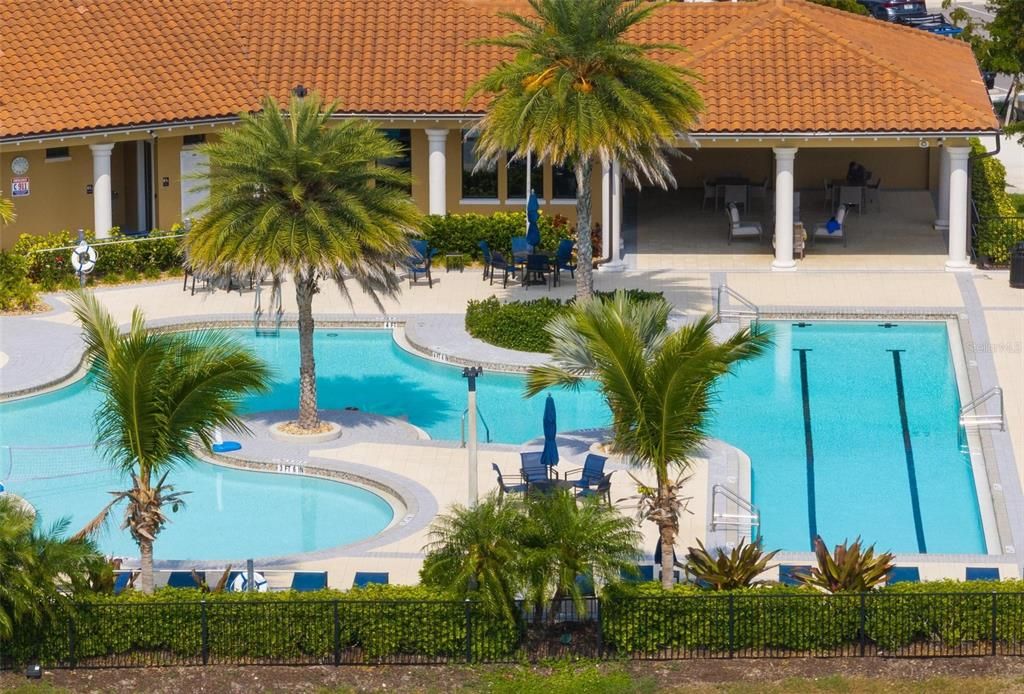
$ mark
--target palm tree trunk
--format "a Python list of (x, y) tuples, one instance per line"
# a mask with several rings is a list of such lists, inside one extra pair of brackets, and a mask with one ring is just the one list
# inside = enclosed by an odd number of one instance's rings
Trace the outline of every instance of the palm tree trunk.
[(304, 429), (316, 429), (319, 424), (314, 352), (314, 321), (312, 311), (312, 302), (316, 289), (315, 271), (310, 267), (305, 273), (296, 273), (296, 295), (298, 307), (298, 326), (300, 350), (299, 411), (297, 425)]
[(593, 251), (591, 239), (591, 198), (592, 158), (588, 157), (578, 161), (575, 172), (577, 187), (577, 202), (576, 206), (577, 220), (577, 243), (576, 296), (580, 299), (586, 299), (591, 297), (593, 293)]
[(138, 538), (138, 543), (140, 551), (140, 563), (139, 590), (145, 594), (152, 594), (154, 590), (153, 546), (153, 541), (143, 538)]
[(661, 583), (663, 589), (670, 590), (673, 585), (674, 560), (675, 556), (674, 548), (676, 536), (678, 531), (678, 521), (671, 507), (671, 493), (664, 482), (659, 481), (658, 494), (658, 505), (657, 522), (659, 529), (659, 537), (661, 553)]

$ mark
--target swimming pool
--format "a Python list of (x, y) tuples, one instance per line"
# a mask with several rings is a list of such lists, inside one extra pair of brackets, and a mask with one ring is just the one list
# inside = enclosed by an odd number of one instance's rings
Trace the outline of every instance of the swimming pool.
[[(741, 366), (735, 376), (723, 380), (710, 434), (744, 450), (751, 457), (753, 502), (759, 506), (766, 547), (808, 551), (814, 531), (833, 544), (858, 535), (896, 552), (985, 552), (985, 541), (969, 458), (959, 447), (958, 397), (944, 322), (906, 322), (884, 328), (874, 322), (774, 322), (775, 346), (769, 354)], [(330, 482), (225, 470), (202, 465), (175, 474), (179, 490), (194, 490), (188, 511), (175, 517), (157, 544), (158, 557), (191, 558), (282, 554), (342, 544), (376, 533), (391, 520), (389, 506), (371, 493)], [(386, 415), (403, 416), (437, 439), (458, 440), (467, 387), (459, 369), (409, 355), (383, 330), (319, 330), (315, 339), (320, 405), (327, 410), (348, 407)], [(89, 441), (92, 435), (91, 414), (99, 401), (86, 380), (48, 394), (0, 406), (0, 445), (48, 445)], [(523, 377), (488, 372), (477, 382), (480, 409), (495, 442), (518, 443), (540, 436), (544, 398), (522, 399)], [(236, 333), (277, 369), (272, 393), (249, 400), (247, 410), (293, 409), (297, 400), (298, 340), (294, 330), (263, 338), (239, 329)], [(119, 481), (111, 477), (72, 492), (72, 483), (39, 482), (35, 488), (19, 490), (48, 518), (71, 514), (75, 527), (93, 515)], [(610, 414), (596, 389), (589, 385), (577, 393), (554, 391), (560, 431), (608, 425)], [(255, 552), (236, 549), (243, 538)], [(59, 428), (49, 427), (59, 411)], [(275, 552), (259, 549), (272, 542)]]

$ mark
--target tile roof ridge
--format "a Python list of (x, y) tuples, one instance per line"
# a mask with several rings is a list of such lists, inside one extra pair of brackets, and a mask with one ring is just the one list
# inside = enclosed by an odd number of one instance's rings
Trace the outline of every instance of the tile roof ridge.
[[(866, 59), (883, 68), (897, 79), (907, 81), (927, 91), (943, 100), (948, 100), (975, 116), (981, 116), (981, 120), (992, 120), (992, 114), (984, 112), (938, 85), (903, 70), (889, 61), (878, 56), (872, 51), (856, 43), (841, 33), (807, 16), (804, 10), (815, 4), (813, 11), (824, 10), (828, 13), (835, 13), (859, 21), (871, 22), (876, 28), (879, 21), (873, 17), (858, 15), (826, 6), (818, 5), (807, 0), (775, 0), (781, 12), (810, 28), (855, 51)], [(924, 34), (926, 38), (946, 41), (946, 37), (939, 37), (917, 28), (906, 27), (886, 22), (887, 29), (905, 30)]]
[(743, 31), (762, 23), (774, 13), (773, 7), (780, 7), (782, 0), (759, 0), (752, 2), (714, 4), (712, 7), (724, 6), (734, 10), (736, 6), (746, 6), (750, 7), (745, 16), (732, 22), (723, 30), (717, 33), (709, 40), (699, 43), (697, 47), (687, 52), (684, 63), (692, 63), (697, 61), (700, 57), (708, 54), (739, 34)]

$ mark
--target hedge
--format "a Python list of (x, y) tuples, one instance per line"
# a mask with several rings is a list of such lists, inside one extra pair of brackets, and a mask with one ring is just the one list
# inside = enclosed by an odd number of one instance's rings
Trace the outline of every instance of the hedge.
[[(482, 256), (478, 244), (485, 239), (494, 251), (509, 253), (511, 249), (511, 237), (526, 235), (526, 216), (525, 211), (487, 215), (473, 213), (426, 216), (421, 232), (429, 245), (443, 254), (462, 254), (478, 260)], [(552, 255), (560, 240), (574, 238), (574, 231), (565, 217), (541, 214), (538, 224), (541, 234), (541, 249)]]
[(28, 278), (28, 259), (21, 255), (9, 252), (0, 251), (0, 311), (22, 311), (34, 309), (38, 302), (36, 289)]
[[(464, 321), (466, 329), (471, 336), (493, 345), (519, 351), (545, 353), (550, 349), (550, 336), (544, 328), (553, 318), (567, 311), (573, 300), (563, 302), (557, 299), (545, 298), (529, 301), (515, 301), (503, 303), (494, 296), (483, 300), (469, 300)], [(663, 293), (632, 289), (625, 292), (636, 301), (663, 299)], [(605, 297), (610, 296), (609, 292), (596, 292), (597, 296)]]
[(1004, 165), (995, 157), (977, 157), (987, 151), (976, 138), (971, 145), (973, 158), (971, 163), (972, 197), (980, 221), (978, 225), (975, 251), (980, 256), (987, 256), (997, 263), (1007, 263), (1014, 244), (1024, 241), (1024, 222), (1012, 219), (1020, 216), (1011, 197), (1006, 191), (1006, 171)]

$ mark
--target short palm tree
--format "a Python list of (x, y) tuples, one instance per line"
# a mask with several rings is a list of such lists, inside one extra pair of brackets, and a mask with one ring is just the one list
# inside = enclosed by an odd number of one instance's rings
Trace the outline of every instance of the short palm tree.
[(486, 113), (476, 128), (479, 134), (478, 150), (484, 161), (493, 160), (507, 152), (520, 159), (528, 153), (574, 169), (577, 186), (577, 296), (587, 297), (593, 292), (591, 230), (591, 175), (595, 163), (617, 160), (631, 179), (666, 186), (675, 183), (667, 159), (679, 134), (690, 129), (704, 105), (693, 83), (695, 74), (651, 57), (653, 51), (664, 53), (681, 50), (674, 45), (635, 43), (624, 36), (632, 28), (649, 19), (662, 3), (633, 0), (529, 0), (533, 14), (501, 13), (518, 27), (516, 32), (480, 43), (512, 49), (516, 57), (502, 62), (470, 89), (469, 98), (484, 94), (489, 98)]
[(123, 528), (127, 528), (140, 548), (141, 564), (139, 587), (145, 593), (153, 592), (153, 544), (167, 521), (165, 507), (175, 510), (183, 503), (182, 494), (166, 478), (177, 465), (194, 463), (191, 448), (196, 441), (209, 448), (219, 427), (240, 433), (247, 429), (238, 415), (243, 396), (266, 391), (271, 374), (267, 366), (248, 349), (226, 334), (212, 331), (165, 333), (149, 331), (139, 308), (133, 312), (130, 329), (122, 335), (115, 320), (91, 293), (76, 293), (71, 298), (72, 307), (83, 328), (86, 350), (103, 401), (96, 414), (97, 439), (112, 465), (131, 478), (132, 488), (112, 493), (115, 498), (77, 536), (88, 536), (101, 527), (115, 507), (125, 501)]
[(87, 586), (87, 573), (90, 567), (104, 561), (90, 541), (83, 539), (68, 539), (64, 537), (69, 522), (65, 519), (59, 521), (47, 530), (37, 529), (33, 512), (10, 495), (0, 495), (0, 639), (11, 639), (16, 629), (42, 625), (57, 615), (59, 609), (69, 607), (72, 596)]
[(675, 539), (678, 532), (679, 492), (676, 483), (705, 439), (716, 391), (715, 382), (739, 362), (761, 355), (771, 342), (768, 333), (755, 329), (742, 329), (720, 344), (712, 337), (713, 317), (707, 315), (671, 333), (666, 327), (670, 308), (663, 300), (634, 301), (621, 289), (608, 299), (597, 298), (575, 303), (571, 311), (554, 319), (547, 328), (552, 337), (551, 363), (530, 369), (526, 391), (530, 397), (552, 386), (578, 388), (588, 377), (596, 380), (609, 405), (613, 419), (613, 449), (637, 467), (653, 470), (658, 486), (651, 491), (644, 516), (658, 525), (662, 552), (662, 583), (667, 589), (671, 586)]
[(313, 431), (320, 427), (313, 345), (314, 322), (311, 304), (323, 278), (333, 279), (347, 297), (347, 279), (355, 280), (380, 306), (379, 295), (391, 296), (399, 290), (399, 279), (392, 269), (410, 255), (408, 234), (419, 225), (420, 216), (408, 194), (409, 174), (379, 162), (398, 156), (401, 148), (368, 121), (351, 119), (331, 124), (334, 104), (324, 105), (318, 96), (293, 97), (285, 113), (274, 100), (267, 97), (259, 114), (242, 114), (240, 126), (225, 131), (218, 141), (204, 145), (210, 165), (205, 186), (210, 195), (196, 211), (200, 215), (183, 243), (190, 263), (198, 269), (213, 273), (270, 274), (277, 280), (288, 273), (295, 285), (300, 346), (298, 427)]

